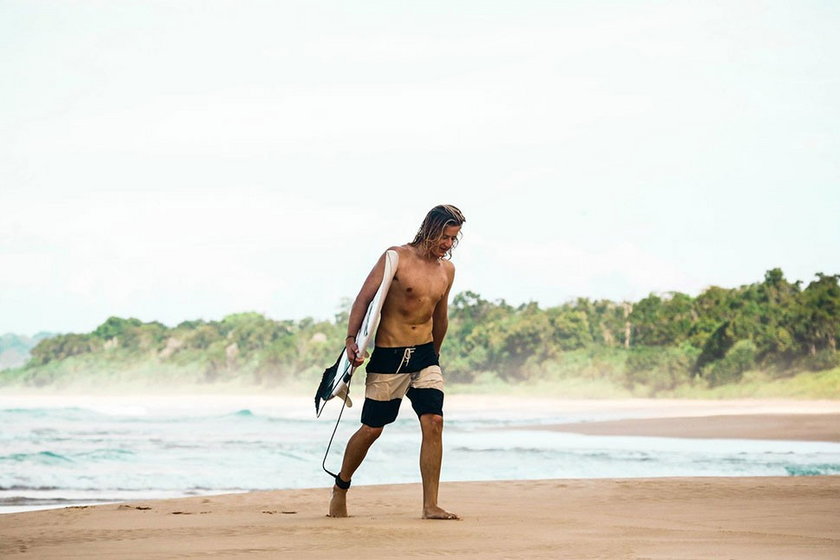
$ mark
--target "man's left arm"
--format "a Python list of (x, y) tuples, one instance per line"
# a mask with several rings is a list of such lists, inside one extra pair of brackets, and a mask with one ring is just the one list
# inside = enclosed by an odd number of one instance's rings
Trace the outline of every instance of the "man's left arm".
[(448, 278), (448, 284), (445, 292), (435, 307), (433, 314), (432, 334), (435, 352), (439, 357), (443, 340), (445, 338), (448, 328), (448, 301), (450, 292), (454, 279), (454, 266), (448, 261), (445, 262), (449, 265), (447, 270)]

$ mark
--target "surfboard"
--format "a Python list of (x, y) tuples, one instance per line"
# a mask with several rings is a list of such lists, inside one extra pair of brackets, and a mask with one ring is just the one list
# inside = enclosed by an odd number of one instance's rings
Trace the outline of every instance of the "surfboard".
[[(374, 342), (374, 337), (380, 320), (382, 307), (386, 298), (399, 263), (399, 254), (393, 250), (388, 250), (385, 255), (385, 264), (383, 278), (378, 289), (369, 305), (355, 340), (360, 352), (364, 355), (369, 344)], [(334, 365), (324, 371), (321, 381), (315, 396), (316, 417), (319, 417), (327, 402), (340, 394), (351, 407), (348, 396), (349, 384), (356, 367), (352, 366), (345, 348)]]

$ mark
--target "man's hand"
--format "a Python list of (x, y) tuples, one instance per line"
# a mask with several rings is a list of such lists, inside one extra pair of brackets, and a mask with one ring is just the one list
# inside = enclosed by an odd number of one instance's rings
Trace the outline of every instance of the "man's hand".
[(353, 367), (358, 367), (364, 362), (365, 356), (361, 355), (358, 346), (355, 341), (354, 337), (347, 337), (345, 340), (348, 360), (349, 360)]

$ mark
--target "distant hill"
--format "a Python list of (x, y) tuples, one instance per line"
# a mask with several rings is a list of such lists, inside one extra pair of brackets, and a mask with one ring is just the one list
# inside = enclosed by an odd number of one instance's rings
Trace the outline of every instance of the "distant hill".
[(54, 333), (41, 332), (33, 336), (19, 335), (11, 333), (0, 335), (0, 370), (11, 368), (19, 367), (27, 363), (31, 356), (30, 351), (42, 340), (58, 336)]

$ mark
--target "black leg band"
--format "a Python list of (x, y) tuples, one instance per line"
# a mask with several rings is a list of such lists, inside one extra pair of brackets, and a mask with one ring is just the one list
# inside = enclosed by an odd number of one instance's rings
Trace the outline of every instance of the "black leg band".
[(339, 488), (343, 490), (345, 490), (349, 489), (351, 485), (351, 481), (345, 481), (341, 479), (340, 474), (335, 476), (335, 485)]

